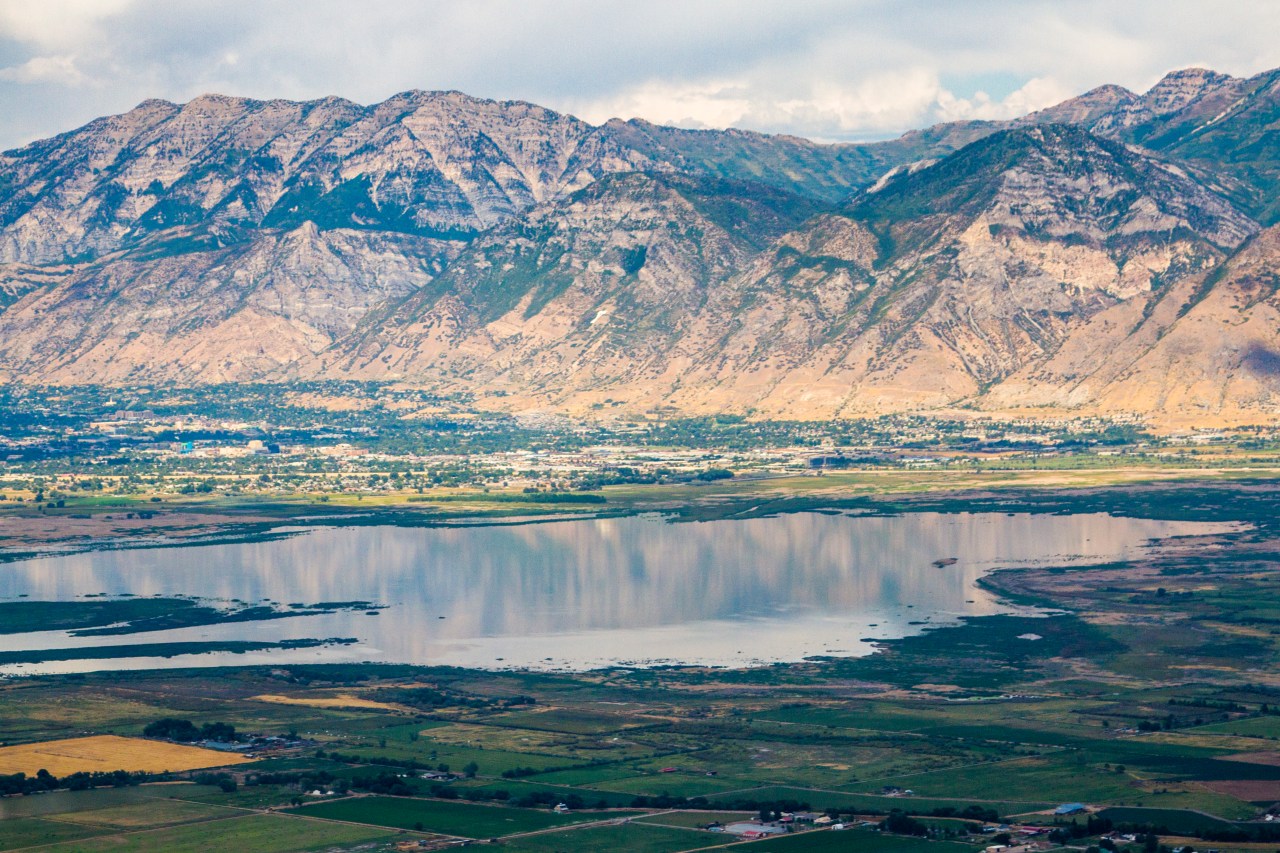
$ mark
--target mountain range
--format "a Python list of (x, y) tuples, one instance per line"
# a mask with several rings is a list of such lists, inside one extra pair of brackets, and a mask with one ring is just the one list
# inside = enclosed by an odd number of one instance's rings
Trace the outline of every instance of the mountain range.
[(336, 98), (297, 103), (207, 95), (181, 105), (158, 100), (0, 155), (0, 381), (41, 383), (174, 384), (350, 379), (405, 383), (469, 397), (480, 407), (595, 412), (733, 413), (766, 418), (834, 418), (897, 412), (987, 411), (1041, 416), (1132, 415), (1169, 426), (1273, 422), (1280, 407), (1280, 70), (1244, 79), (1192, 68), (1170, 74), (1143, 95), (1110, 85), (1014, 121), (948, 123), (873, 144), (826, 144), (744, 131), (683, 130), (635, 120), (594, 125), (528, 103), (482, 100), (455, 92), (406, 92), (369, 107)]

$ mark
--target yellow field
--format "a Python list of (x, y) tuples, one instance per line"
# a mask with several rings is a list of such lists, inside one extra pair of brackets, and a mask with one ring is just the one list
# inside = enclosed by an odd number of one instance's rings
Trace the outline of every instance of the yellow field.
[(320, 708), (343, 709), (341, 708), (391, 710), (407, 710), (404, 706), (370, 700), (347, 694), (339, 694), (335, 696), (297, 697), (283, 695), (269, 694), (263, 694), (251, 697), (252, 700), (276, 704), (295, 705)]
[(33, 775), (41, 768), (58, 777), (78, 772), (126, 770), (150, 772), (179, 771), (237, 764), (250, 760), (242, 756), (202, 748), (134, 738), (102, 735), (4, 747), (0, 747), (0, 776), (22, 772)]

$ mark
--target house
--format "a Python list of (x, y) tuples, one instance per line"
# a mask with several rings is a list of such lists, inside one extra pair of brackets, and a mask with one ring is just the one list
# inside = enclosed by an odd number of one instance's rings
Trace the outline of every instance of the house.
[(1058, 806), (1053, 813), (1056, 816), (1063, 816), (1080, 814), (1087, 812), (1086, 805), (1079, 803), (1069, 803)]

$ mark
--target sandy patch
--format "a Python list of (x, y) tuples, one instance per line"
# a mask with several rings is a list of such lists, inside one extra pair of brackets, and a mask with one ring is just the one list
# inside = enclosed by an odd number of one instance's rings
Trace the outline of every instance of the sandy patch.
[(403, 706), (371, 700), (348, 694), (341, 694), (333, 696), (292, 696), (269, 694), (250, 696), (251, 700), (277, 704), (338, 709), (344, 708), (359, 709), (390, 710), (394, 711), (405, 710)]

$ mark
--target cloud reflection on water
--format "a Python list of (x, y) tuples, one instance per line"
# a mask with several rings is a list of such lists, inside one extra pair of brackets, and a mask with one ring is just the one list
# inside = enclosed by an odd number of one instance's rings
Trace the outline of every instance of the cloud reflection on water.
[[(576, 520), (532, 524), (439, 528), (358, 527), (317, 530), (282, 540), (181, 548), (99, 552), (18, 562), (0, 569), (0, 595), (59, 601), (90, 593), (179, 594), (248, 601), (305, 602), (366, 600), (393, 605), (376, 617), (348, 613), (112, 637), (109, 643), (356, 636), (360, 646), (272, 655), (274, 660), (367, 659), (464, 665), (561, 665), (578, 667), (655, 658), (709, 664), (793, 659), (834, 650), (857, 655), (870, 650), (859, 638), (901, 636), (919, 630), (908, 622), (1001, 612), (1002, 606), (974, 582), (996, 566), (1033, 563), (1072, 564), (1107, 561), (1135, 554), (1149, 539), (1211, 529), (1205, 525), (1092, 515), (916, 514), (874, 518), (801, 512), (772, 518), (675, 524), (653, 517)], [(53, 633), (0, 638), (0, 649), (101, 645), (104, 638), (74, 638)], [(211, 655), (169, 660), (169, 664), (249, 662), (244, 656)], [(59, 664), (58, 670), (117, 668), (120, 664)], [(935, 559), (959, 557), (957, 564), (938, 568)]]

